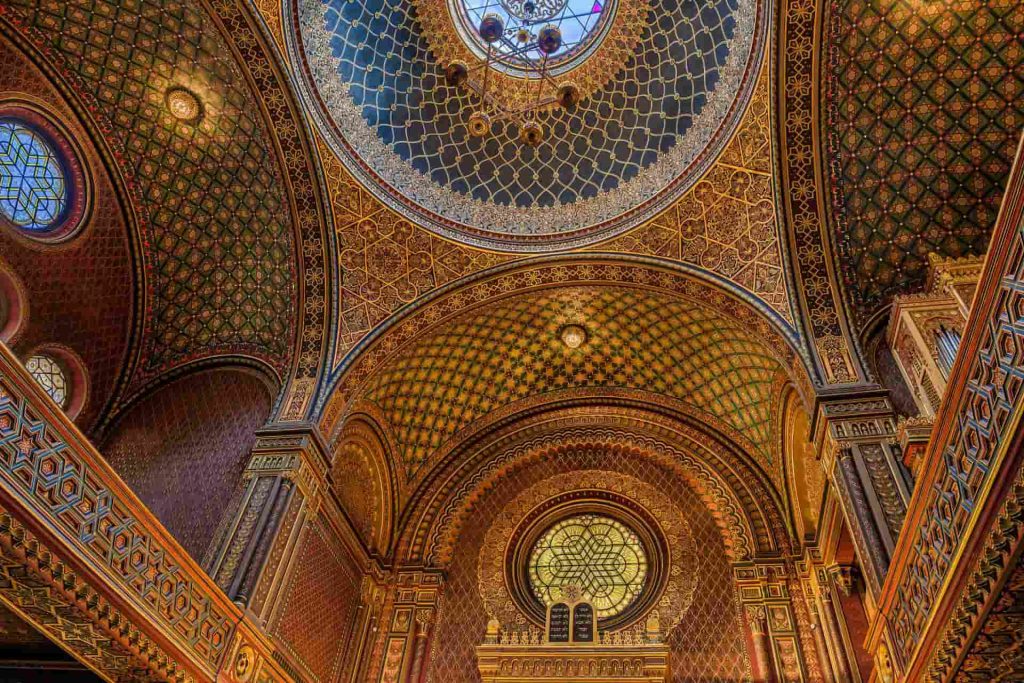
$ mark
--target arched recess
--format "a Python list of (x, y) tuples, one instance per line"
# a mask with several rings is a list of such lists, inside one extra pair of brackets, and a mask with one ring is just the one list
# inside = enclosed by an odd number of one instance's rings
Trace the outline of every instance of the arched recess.
[[(464, 485), (452, 487), (446, 504), (437, 507), (441, 515), (451, 511), (464, 522), (439, 531), (444, 535), (446, 582), (438, 612), (427, 681), (470, 680), (475, 661), (472, 647), (478, 643), (489, 618), (495, 617), (508, 628), (525, 627), (526, 620), (506, 596), (510, 589), (498, 570), (502, 556), (515, 549), (515, 538), (508, 529), (522, 527), (532, 510), (571, 503), (575, 498), (625, 500), (675, 534), (670, 545), (676, 552), (668, 561), (668, 583), (650, 607), (666, 612), (659, 617), (667, 633), (673, 675), (722, 680), (748, 680), (751, 666), (743, 638), (744, 630), (731, 568), (740, 544), (731, 534), (749, 531), (722, 527), (729, 511), (718, 508), (722, 501), (698, 488), (704, 484), (669, 454), (657, 457), (669, 445), (651, 438), (642, 445), (640, 435), (612, 428), (569, 426), (571, 409), (552, 424), (533, 423), (533, 436), (516, 447), (514, 437), (486, 463), (479, 463)], [(628, 628), (649, 613), (642, 611), (621, 625)], [(657, 590), (661, 584), (653, 583), (646, 590)]]
[(391, 468), (391, 457), (386, 437), (372, 417), (363, 413), (357, 413), (348, 420), (332, 455), (333, 465), (329, 475), (330, 487), (359, 537), (372, 554), (382, 555), (387, 553), (392, 543), (395, 513), (394, 477)]
[(778, 493), (771, 481), (743, 450), (699, 420), (662, 406), (636, 401), (579, 399), (559, 402), (482, 424), (475, 434), (453, 449), (414, 495), (398, 520), (400, 537), (394, 557), (398, 562), (444, 567), (449, 564), (454, 543), (476, 497), (501, 478), (536, 460), (553, 459), (575, 452), (600, 452), (608, 463), (618, 458), (637, 458), (655, 463), (685, 480), (706, 503), (721, 529), (732, 557), (737, 561), (792, 548)]
[(268, 374), (247, 366), (227, 365), (200, 369), (157, 386), (138, 398), (117, 416), (100, 449), (118, 473), (161, 522), (197, 561), (202, 561), (224, 514), (233, 509), (229, 502), (238, 491), (257, 429), (263, 425), (269, 416), (278, 387)]
[(784, 397), (780, 411), (780, 435), (782, 440), (781, 449), (786, 476), (786, 497), (788, 501), (788, 514), (792, 522), (796, 537), (801, 541), (812, 541), (816, 538), (826, 483), (825, 474), (820, 464), (814, 457), (815, 450), (811, 440), (808, 415), (795, 392), (789, 390)]

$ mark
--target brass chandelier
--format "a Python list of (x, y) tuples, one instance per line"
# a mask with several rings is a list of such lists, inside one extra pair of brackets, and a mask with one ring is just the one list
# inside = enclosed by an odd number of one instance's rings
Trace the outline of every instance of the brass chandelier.
[[(497, 14), (487, 14), (481, 20), (476, 32), (487, 47), (485, 60), (472, 66), (460, 61), (446, 65), (445, 76), (449, 85), (466, 87), (480, 98), (483, 107), (469, 115), (468, 131), (474, 138), (489, 135), (495, 122), (510, 121), (518, 125), (520, 142), (535, 148), (544, 140), (546, 132), (538, 117), (540, 111), (554, 105), (570, 110), (579, 102), (580, 92), (576, 85), (570, 82), (559, 83), (550, 75), (549, 62), (562, 47), (562, 32), (556, 24), (546, 24), (534, 33), (534, 26), (540, 23), (535, 17), (542, 16), (534, 2), (527, 1), (520, 4), (512, 17), (519, 20), (519, 25), (508, 32), (514, 37), (514, 48), (503, 52), (496, 50), (495, 45), (506, 33), (505, 20)], [(536, 83), (536, 92), (524, 106), (513, 108), (504, 103), (490, 90), (493, 79), (489, 78), (489, 73), (500, 66), (510, 65)], [(531, 57), (532, 52), (539, 53), (539, 58)]]

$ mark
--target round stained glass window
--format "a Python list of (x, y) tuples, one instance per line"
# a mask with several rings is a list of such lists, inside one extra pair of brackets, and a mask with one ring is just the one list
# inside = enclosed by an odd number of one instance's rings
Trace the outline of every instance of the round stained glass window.
[(502, 67), (513, 70), (531, 68), (526, 60), (540, 60), (542, 55), (536, 48), (538, 31), (549, 25), (557, 26), (561, 33), (562, 47), (549, 58), (549, 68), (565, 67), (590, 53), (603, 36), (614, 11), (615, 0), (458, 0), (464, 33), (470, 38), (471, 45), (482, 55), (486, 53), (488, 45), (479, 37), (478, 29), (485, 15), (496, 15), (501, 18), (504, 28), (502, 35), (493, 45)]
[(39, 354), (30, 357), (24, 366), (35, 380), (54, 401), (59, 406), (63, 408), (67, 402), (69, 386), (66, 374), (60, 364), (51, 357)]
[(611, 518), (595, 515), (579, 515), (560, 521), (541, 536), (532, 549), (528, 564), (530, 584), (535, 596), (547, 606), (562, 599), (563, 589), (571, 588), (579, 593), (582, 598), (592, 604), (600, 618), (612, 617), (621, 613), (632, 604), (644, 589), (648, 572), (648, 560), (643, 545), (637, 535), (625, 525)]
[(59, 224), (64, 217), (69, 204), (68, 186), (64, 170), (57, 153), (47, 139), (34, 129), (15, 119), (0, 119), (0, 213), (15, 226), (31, 232), (48, 230)]

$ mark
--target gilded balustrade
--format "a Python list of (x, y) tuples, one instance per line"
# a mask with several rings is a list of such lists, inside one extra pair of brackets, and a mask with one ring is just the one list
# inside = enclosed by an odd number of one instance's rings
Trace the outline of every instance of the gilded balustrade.
[(36, 384), (8, 348), (0, 342), (0, 601), (59, 643), (106, 680), (225, 681), (239, 682), (289, 680), (269, 658), (270, 646), (240, 611), (180, 546), (65, 415)]
[(957, 674), (965, 656), (1014, 565), (1023, 545), (1020, 509), (1024, 503), (1019, 424), (1024, 407), (1024, 163), (1019, 149), (958, 353), (950, 374), (947, 389), (935, 416), (935, 426), (920, 466), (918, 479), (879, 599), (880, 610), (869, 637), (869, 646), (875, 655), (881, 680), (948, 680)]

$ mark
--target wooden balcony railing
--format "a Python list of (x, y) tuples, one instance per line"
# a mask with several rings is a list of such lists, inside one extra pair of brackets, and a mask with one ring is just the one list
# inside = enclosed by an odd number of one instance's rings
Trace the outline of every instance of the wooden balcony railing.
[(284, 679), (268, 656), (266, 642), (246, 622), (242, 613), (179, 545), (30, 376), (6, 346), (0, 343), (0, 601), (31, 622), (106, 680), (239, 681)]
[(1014, 490), (1021, 471), (1021, 415), (1024, 410), (1024, 196), (1024, 162), (1019, 148), (963, 338), (939, 411), (905, 521), (879, 600), (879, 613), (869, 639), (871, 647), (888, 646), (898, 676), (909, 681), (949, 679), (959, 665), (964, 649), (977, 629), (1006, 563), (999, 560), (1010, 548), (1009, 532), (997, 521), (1007, 501), (1024, 490)]

